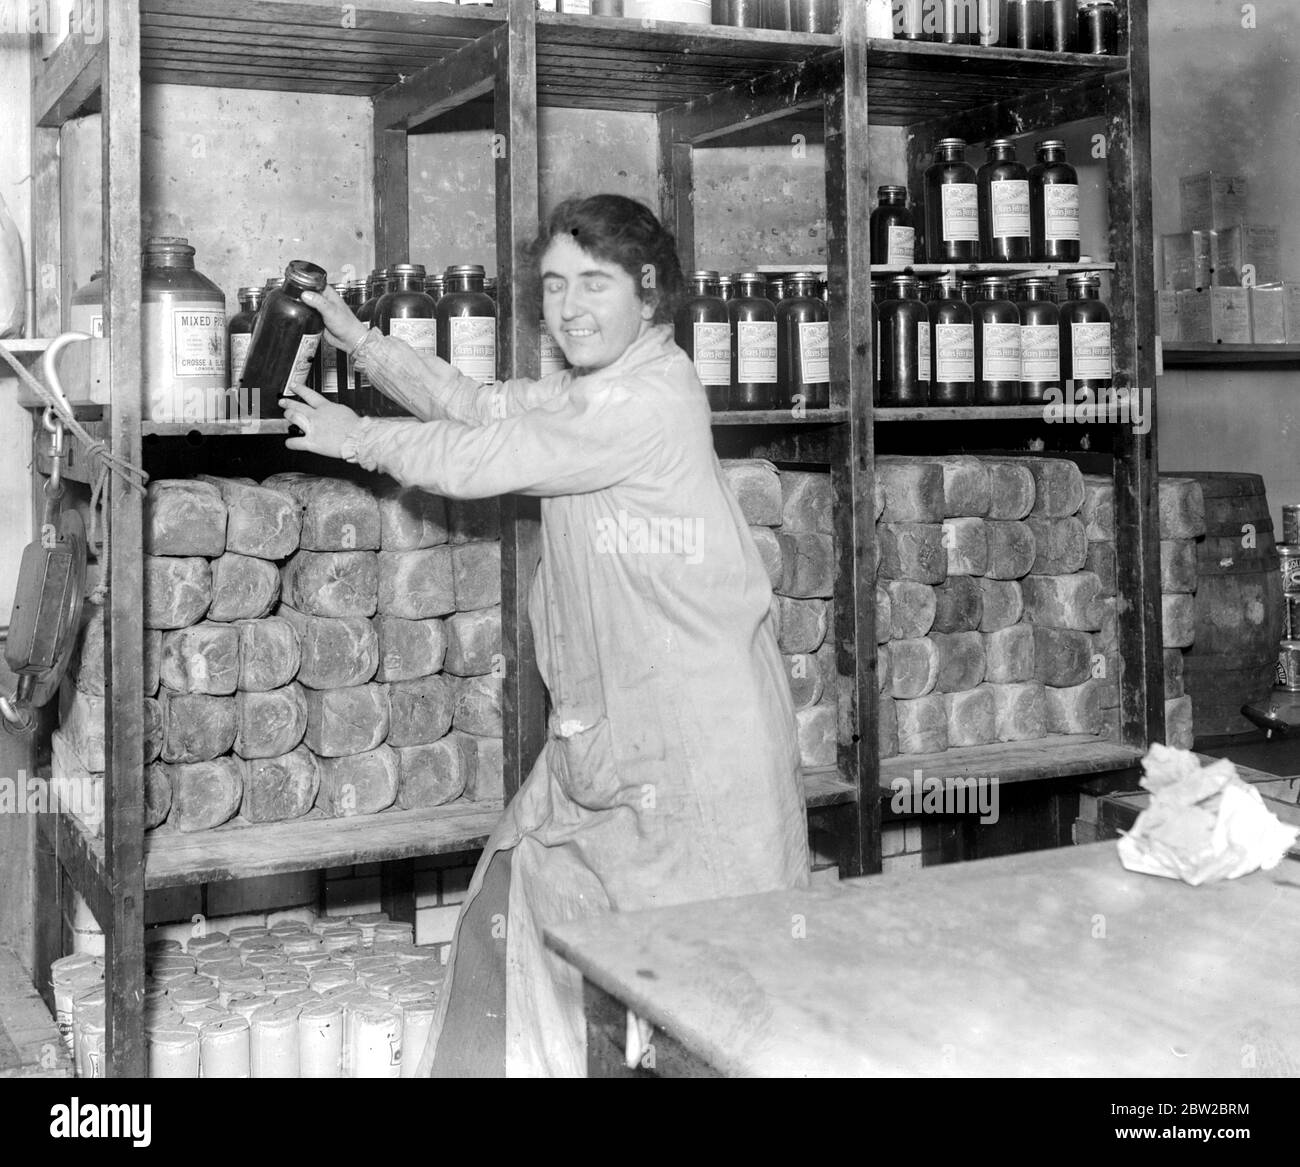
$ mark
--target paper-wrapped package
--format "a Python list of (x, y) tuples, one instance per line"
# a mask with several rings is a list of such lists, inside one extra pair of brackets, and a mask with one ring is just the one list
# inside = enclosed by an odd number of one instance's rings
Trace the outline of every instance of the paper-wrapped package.
[(1149, 807), (1140, 814), (1132, 830), (1117, 843), (1123, 866), (1132, 871), (1181, 879), (1193, 886), (1275, 867), (1300, 835), (1300, 829), (1283, 824), (1264, 804), (1258, 792), (1239, 777), (1233, 764), (1224, 758), (1202, 767), (1195, 754), (1155, 743), (1143, 760), (1144, 776), (1139, 785), (1152, 793)]

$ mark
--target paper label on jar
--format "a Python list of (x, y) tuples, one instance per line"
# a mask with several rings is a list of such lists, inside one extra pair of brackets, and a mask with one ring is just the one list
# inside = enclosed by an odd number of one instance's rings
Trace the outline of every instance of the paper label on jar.
[(1075, 184), (1044, 184), (1043, 189), (1045, 238), (1049, 241), (1078, 241), (1080, 237), (1080, 208), (1079, 187)]
[(492, 317), (470, 316), (454, 316), (449, 319), (450, 330), (450, 362), (465, 375), (484, 384), (494, 384), (496, 376), (496, 320)]
[(322, 380), (321, 393), (337, 397), (341, 391), (341, 377), (339, 367), (339, 360), (340, 350), (322, 338), (321, 344), (322, 356)]
[(539, 326), (539, 357), (540, 375), (544, 377), (555, 373), (562, 372), (568, 367), (566, 359), (561, 348), (543, 321)]
[(939, 383), (955, 383), (970, 382), (974, 380), (974, 333), (973, 324), (940, 324), (934, 326), (935, 350), (934, 354), (935, 370), (935, 381)]
[(220, 309), (173, 306), (171, 324), (172, 360), (172, 374), (177, 377), (205, 377), (224, 376), (226, 372), (226, 316), (224, 310)]
[(917, 323), (918, 379), (929, 382), (932, 378), (932, 363), (930, 325), (928, 320)]
[(321, 341), (321, 334), (303, 335), (300, 341), (297, 354), (284, 391), (291, 394), (306, 384), (311, 371), (312, 364)]
[(230, 335), (230, 382), (232, 387), (238, 387), (246, 362), (252, 339), (251, 333), (240, 333)]
[(990, 183), (990, 199), (992, 234), (996, 238), (1030, 237), (1030, 209), (1029, 184), (1027, 180), (995, 180)]
[(1060, 381), (1060, 338), (1058, 325), (1044, 325), (1021, 325), (1021, 346), (1022, 350), (1021, 381), (1039, 383)]
[(562, 9), (564, 13), (576, 15), (591, 15), (591, 0), (562, 0)]
[(104, 318), (102, 310), (98, 307), (86, 307), (75, 305), (71, 307), (69, 324), (71, 331), (82, 332), (96, 338), (102, 338), (104, 334)]
[(829, 322), (799, 322), (799, 331), (801, 371), (801, 383), (806, 384), (821, 384), (830, 382), (829, 345)]
[(1111, 323), (1090, 323), (1072, 322), (1072, 364), (1074, 380), (1106, 380), (1112, 377)]
[(978, 203), (978, 186), (972, 183), (944, 184), (941, 189), (943, 239), (948, 242), (965, 241), (979, 241)]
[(436, 349), (437, 337), (437, 319), (427, 318), (399, 318), (389, 321), (389, 335), (403, 341), (413, 349), (432, 351)]
[(915, 258), (915, 229), (910, 227), (890, 225), (888, 229), (887, 252), (886, 263), (890, 265), (911, 265)]
[(693, 322), (694, 365), (701, 384), (705, 386), (728, 386), (730, 382), (730, 323), (702, 322)]
[(778, 336), (776, 321), (737, 321), (737, 381), (742, 384), (775, 384), (778, 380), (778, 365), (777, 356)]
[(1016, 323), (985, 323), (982, 328), (982, 377), (984, 381), (1019, 381), (1021, 374), (1021, 350), (1020, 325)]

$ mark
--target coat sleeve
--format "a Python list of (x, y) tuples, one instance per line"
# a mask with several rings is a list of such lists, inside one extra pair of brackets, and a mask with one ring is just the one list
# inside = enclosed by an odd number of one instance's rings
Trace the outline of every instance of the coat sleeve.
[(470, 425), (485, 425), (536, 407), (563, 392), (570, 378), (563, 372), (539, 380), (515, 379), (486, 386), (462, 374), (458, 369), (434, 355), (418, 352), (398, 338), (388, 337), (371, 328), (355, 353), (358, 368), (364, 369), (378, 388), (422, 420), (451, 420)]
[(619, 385), (606, 385), (578, 394), (561, 394), (545, 404), (496, 421), (470, 424), (450, 420), (422, 422), (364, 418), (355, 440), (355, 460), (368, 469), (385, 472), (404, 484), (448, 497), (471, 499), (515, 493), (545, 497), (590, 492), (615, 485), (657, 457), (663, 445), (662, 427), (652, 406), (641, 396)]

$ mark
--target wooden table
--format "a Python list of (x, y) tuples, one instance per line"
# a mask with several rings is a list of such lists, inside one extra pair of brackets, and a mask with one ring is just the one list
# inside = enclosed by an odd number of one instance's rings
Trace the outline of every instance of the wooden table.
[(581, 971), (586, 979), (590, 1073), (620, 1072), (628, 1007), (655, 1026), (651, 1063), (656, 1073), (743, 1076), (1253, 1076), (1300, 1072), (1300, 864), (1287, 860), (1276, 870), (1201, 887), (1125, 871), (1111, 842), (844, 881), (799, 892), (782, 892), (633, 913), (615, 913), (548, 929), (548, 943)]

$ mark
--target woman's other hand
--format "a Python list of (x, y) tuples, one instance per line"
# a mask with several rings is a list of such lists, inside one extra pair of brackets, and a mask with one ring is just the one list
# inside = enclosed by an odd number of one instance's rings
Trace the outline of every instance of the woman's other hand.
[(335, 458), (341, 458), (344, 441), (358, 429), (361, 418), (349, 408), (335, 402), (304, 386), (295, 390), (295, 396), (280, 398), (279, 404), (287, 421), (303, 430), (303, 436), (290, 438), (286, 443), (286, 448), (316, 453)]
[(327, 285), (322, 293), (305, 290), (301, 296), (302, 301), (320, 313), (324, 321), (327, 332), (327, 339), (336, 347), (350, 353), (367, 331), (367, 326), (358, 320), (352, 311), (333, 288)]

